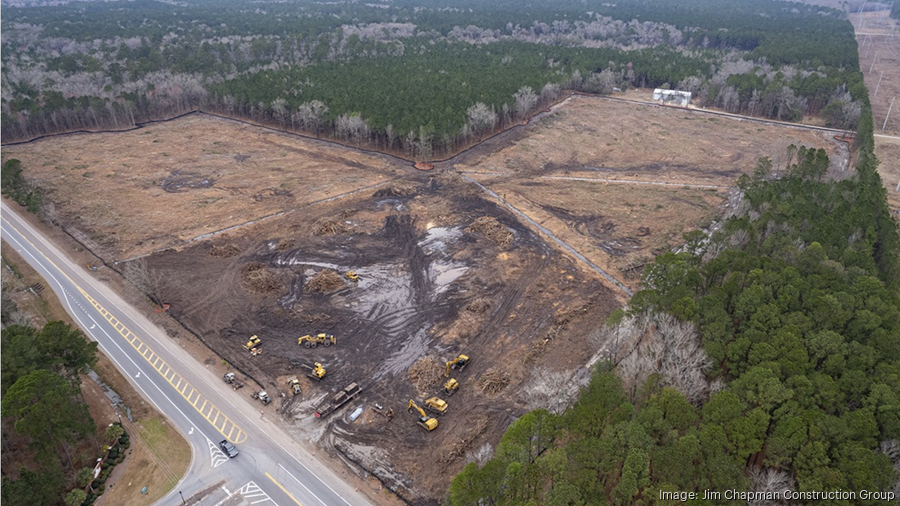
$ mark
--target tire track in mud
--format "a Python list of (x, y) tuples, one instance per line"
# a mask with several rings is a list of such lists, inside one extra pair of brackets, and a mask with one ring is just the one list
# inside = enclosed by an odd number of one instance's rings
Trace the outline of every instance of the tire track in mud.
[(437, 317), (451, 307), (451, 302), (444, 300), (436, 303), (431, 296), (435, 286), (428, 273), (432, 260), (423, 250), (416, 229), (416, 220), (407, 214), (387, 216), (382, 230), (378, 235), (392, 243), (409, 280), (409, 286), (404, 289), (405, 293), (391, 300), (376, 302), (370, 307), (356, 313), (349, 324), (356, 329), (353, 333), (363, 343), (361, 352), (365, 352), (373, 346), (389, 348), (386, 357), (372, 379), (377, 381), (389, 375), (397, 375), (410, 366), (428, 350), (432, 339), (426, 329)]
[(509, 322), (509, 316), (512, 312), (533, 280), (538, 278), (550, 263), (552, 254), (546, 244), (540, 241), (546, 250), (539, 265), (531, 264), (524, 267), (522, 275), (502, 295), (502, 302), (497, 308), (493, 310), (490, 317), (475, 338), (476, 342), (480, 345), (487, 345), (489, 340), (495, 336), (501, 328)]
[(512, 205), (496, 193), (475, 180), (463, 174), (462, 178), (476, 185), (509, 209), (535, 227), (541, 232), (553, 240), (556, 244), (572, 254), (579, 260), (584, 263), (590, 268), (601, 275), (616, 287), (630, 297), (634, 293), (622, 283), (588, 259), (567, 243), (557, 237), (549, 230), (539, 224), (522, 211)]
[[(184, 245), (200, 241), (242, 228), (264, 222), (274, 218), (291, 214), (299, 210), (307, 208), (346, 197), (380, 187), (397, 181), (401, 178), (394, 178), (390, 180), (360, 188), (330, 197), (313, 201), (304, 205), (281, 211), (250, 220), (242, 223), (211, 232), (205, 233), (190, 239), (181, 242), (180, 244)], [(122, 263), (147, 257), (171, 249), (177, 245), (171, 244), (164, 247), (120, 261)]]

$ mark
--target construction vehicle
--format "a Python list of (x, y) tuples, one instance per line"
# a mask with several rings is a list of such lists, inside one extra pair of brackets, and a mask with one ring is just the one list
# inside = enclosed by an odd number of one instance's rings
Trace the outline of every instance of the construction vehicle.
[(445, 382), (443, 387), (443, 391), (447, 396), (451, 396), (459, 389), (459, 384), (457, 380), (453, 378), (451, 378)]
[(223, 375), (223, 381), (227, 383), (232, 385), (233, 389), (236, 390), (243, 387), (244, 383), (238, 380), (233, 372), (230, 372)]
[(259, 399), (265, 406), (271, 402), (271, 398), (268, 395), (266, 391), (259, 391), (259, 392), (252, 393), (251, 398), (255, 399)]
[(373, 410), (375, 413), (384, 417), (389, 421), (391, 421), (393, 417), (393, 411), (392, 407), (387, 410), (381, 405), (376, 403)]
[(351, 281), (356, 282), (359, 280), (359, 274), (352, 270), (348, 271), (345, 275), (346, 278)]
[(244, 346), (251, 354), (255, 356), (261, 353), (260, 345), (261, 347), (261, 339), (256, 335), (252, 335)]
[(314, 409), (314, 415), (318, 418), (322, 418), (330, 414), (357, 396), (361, 391), (360, 386), (354, 382), (335, 394), (332, 398), (325, 401)]
[(302, 367), (310, 371), (307, 376), (317, 381), (321, 381), (325, 377), (326, 371), (321, 363), (317, 362), (313, 364), (315, 365), (301, 364), (301, 368)]
[(425, 403), (426, 409), (435, 413), (442, 415), (446, 414), (448, 408), (448, 404), (442, 399), (438, 397), (434, 396), (426, 400)]
[(288, 383), (292, 391), (294, 396), (302, 394), (301, 393), (301, 386), (299, 381), (295, 376), (288, 381)]
[(446, 372), (445, 376), (449, 378), (451, 368), (455, 370), (463, 371), (468, 364), (470, 359), (467, 355), (460, 354), (459, 356), (454, 359), (450, 361), (446, 362)]
[(434, 430), (438, 425), (438, 421), (434, 418), (427, 415), (424, 410), (419, 407), (411, 398), (408, 404), (408, 412), (412, 413), (413, 410), (416, 410), (420, 416), (417, 422), (419, 426), (428, 431)]
[(302, 345), (308, 348), (315, 348), (319, 343), (326, 347), (336, 343), (336, 339), (334, 335), (320, 333), (315, 335), (305, 335), (298, 338), (298, 345)]

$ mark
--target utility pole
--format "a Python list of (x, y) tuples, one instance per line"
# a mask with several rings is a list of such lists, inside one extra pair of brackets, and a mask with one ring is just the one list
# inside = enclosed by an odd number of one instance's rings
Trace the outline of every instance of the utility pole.
[(884, 70), (882, 70), (881, 73), (881, 75), (877, 84), (875, 91), (873, 95), (873, 98), (876, 97), (880, 86), (880, 84), (883, 78), (884, 72)]
[(878, 53), (877, 49), (873, 57), (872, 63), (871, 65), (868, 73), (872, 74), (871, 73), (874, 67), (874, 65), (877, 60)]
[(884, 131), (891, 112), (894, 101), (896, 97), (893, 97), (887, 113), (883, 124), (882, 131)]

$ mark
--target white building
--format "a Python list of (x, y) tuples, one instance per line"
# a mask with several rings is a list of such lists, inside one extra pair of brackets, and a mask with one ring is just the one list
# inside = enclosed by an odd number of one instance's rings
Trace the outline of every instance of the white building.
[(685, 107), (691, 103), (691, 92), (673, 90), (655, 89), (652, 98), (665, 104), (674, 105)]

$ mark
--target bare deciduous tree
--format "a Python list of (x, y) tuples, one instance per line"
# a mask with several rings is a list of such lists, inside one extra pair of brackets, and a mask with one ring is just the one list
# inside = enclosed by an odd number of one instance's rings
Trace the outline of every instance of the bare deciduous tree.
[[(748, 474), (752, 482), (751, 491), (759, 493), (773, 492), (781, 492), (795, 489), (794, 482), (790, 475), (784, 471), (770, 468), (765, 468), (751, 467)], [(774, 506), (782, 501), (773, 501), (758, 499), (753, 499), (748, 501), (749, 506)]]
[(272, 101), (271, 106), (271, 110), (274, 118), (283, 129), (289, 119), (291, 119), (291, 115), (289, 111), (289, 107), (286, 100), (282, 98), (279, 98)]
[(478, 102), (467, 109), (467, 123), (470, 132), (474, 135), (480, 135), (489, 129), (493, 129), (497, 121), (497, 115), (492, 109), (482, 102)]
[(418, 139), (418, 151), (419, 153), (418, 158), (423, 161), (430, 161), (432, 157), (432, 150), (433, 148), (431, 131), (427, 128), (423, 126), (420, 126), (420, 131)]
[(541, 100), (545, 103), (550, 103), (558, 99), (560, 95), (561, 89), (559, 85), (554, 83), (547, 83), (542, 89), (540, 95)]
[(573, 380), (571, 375), (564, 372), (557, 372), (541, 367), (533, 370), (529, 382), (523, 390), (522, 396), (529, 409), (544, 409), (555, 414), (561, 414), (577, 399), (578, 391), (578, 384)]
[(610, 69), (608, 68), (599, 73), (592, 73), (585, 84), (585, 89), (591, 92), (601, 94), (611, 94), (618, 83), (618, 76)]
[(368, 140), (369, 136), (369, 128), (367, 122), (357, 113), (352, 114), (343, 114), (336, 119), (335, 124), (335, 130), (338, 138), (351, 141), (358, 146), (363, 142)]
[(328, 108), (322, 101), (314, 100), (300, 105), (295, 114), (297, 122), (301, 129), (314, 134), (317, 138), (324, 120), (324, 115), (328, 112)]
[(407, 158), (414, 158), (416, 146), (416, 135), (414, 131), (410, 130), (407, 134), (404, 139), (404, 148)]
[(694, 324), (681, 321), (671, 315), (663, 313), (648, 313), (624, 319), (620, 324), (605, 329), (603, 337), (608, 344), (611, 358), (617, 365), (617, 371), (623, 381), (623, 387), (631, 394), (633, 401), (643, 383), (653, 374), (659, 374), (664, 386), (670, 386), (682, 392), (688, 401), (696, 405), (708, 397), (710, 387), (704, 374), (711, 363), (702, 347), (698, 330)]
[(525, 118), (537, 104), (538, 98), (531, 87), (527, 86), (522, 86), (514, 95), (516, 111), (520, 118)]
[(896, 477), (894, 483), (890, 489), (896, 496), (900, 496), (900, 441), (894, 439), (882, 441), (879, 446), (879, 451), (887, 456), (892, 462)]
[(466, 464), (474, 462), (481, 466), (488, 462), (493, 457), (493, 449), (489, 443), (486, 443), (474, 451), (466, 453)]

